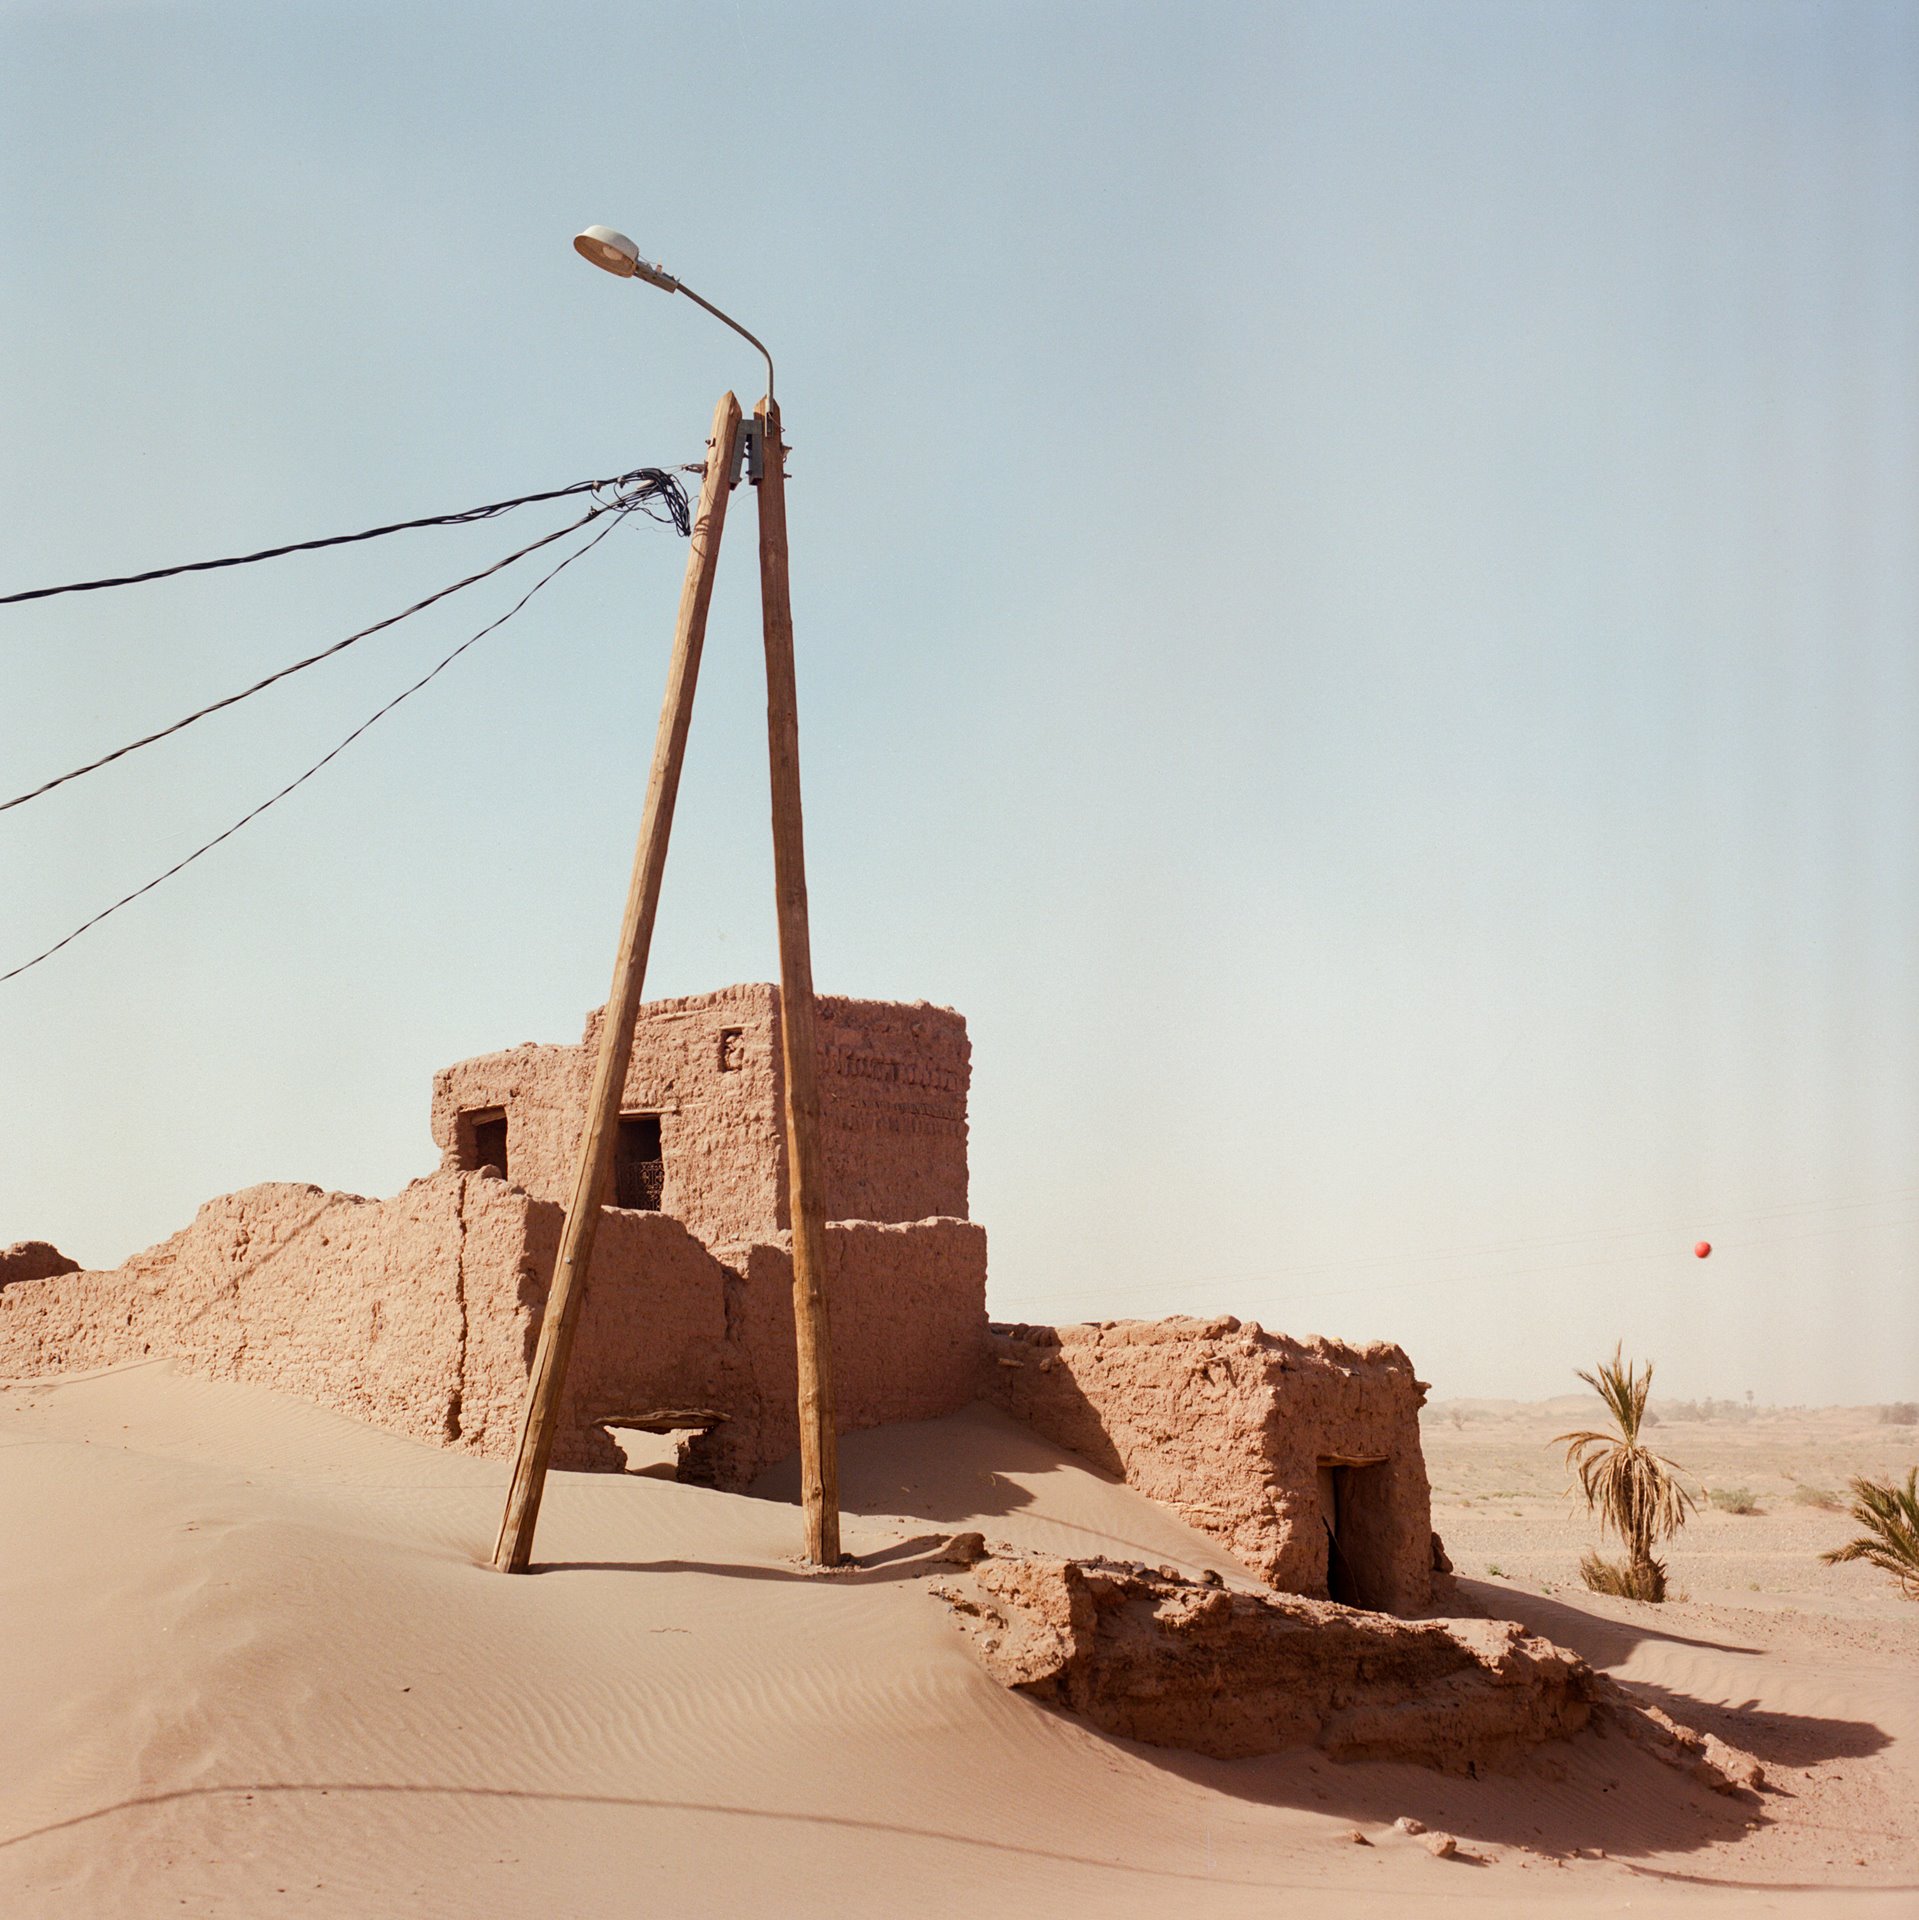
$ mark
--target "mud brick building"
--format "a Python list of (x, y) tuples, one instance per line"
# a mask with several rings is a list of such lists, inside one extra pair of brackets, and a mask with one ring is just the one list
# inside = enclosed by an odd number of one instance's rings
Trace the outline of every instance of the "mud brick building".
[[(1396, 1612), (1418, 1611), (1431, 1597), (1434, 1553), (1416, 1414), (1426, 1392), (1400, 1348), (1285, 1338), (1231, 1318), (1057, 1327), (988, 1326), (985, 1231), (969, 1219), (967, 1139), (970, 1048), (964, 1019), (933, 1006), (822, 997), (818, 1022), (829, 1308), (840, 1429), (941, 1416), (980, 1397), (1169, 1506), (1278, 1588)], [(164, 1355), (215, 1375), (267, 1382), (429, 1443), (511, 1459), (560, 1233), (600, 1022), (592, 1015), (579, 1045), (525, 1045), (449, 1066), (435, 1077), (430, 1119), (440, 1167), (384, 1201), (273, 1182), (209, 1201), (186, 1229), (108, 1272), (82, 1272), (41, 1242), (0, 1254), (0, 1377), (47, 1375)], [(798, 1445), (779, 999), (771, 985), (745, 985), (643, 1007), (624, 1085), (616, 1161), (569, 1370), (554, 1466), (620, 1471), (622, 1427), (681, 1434), (681, 1477), (739, 1489)]]

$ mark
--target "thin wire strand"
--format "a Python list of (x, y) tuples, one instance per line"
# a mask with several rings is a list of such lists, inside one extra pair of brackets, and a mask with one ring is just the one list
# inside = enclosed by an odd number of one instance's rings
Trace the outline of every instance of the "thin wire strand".
[(420, 678), (384, 704), (328, 752), (280, 790), (160, 874), (97, 913), (43, 951), (0, 976), (0, 985), (12, 980), (46, 960), (115, 913), (173, 877), (231, 837), (314, 776), (381, 719), (428, 684), (464, 652), (512, 618), (551, 580), (604, 539), (631, 509), (599, 507), (588, 518), (606, 514), (608, 523), (539, 579), (508, 611), (461, 643)]
[[(674, 526), (683, 537), (690, 535), (690, 508), (684, 488), (674, 474), (658, 468), (642, 468), (605, 479), (581, 482), (465, 510), (388, 524), (349, 534), (292, 543), (242, 555), (182, 564), (123, 576), (97, 579), (0, 595), (0, 605), (16, 604), (60, 595), (133, 585), (195, 572), (245, 565), (283, 556), (378, 538), (394, 533), (435, 526), (468, 524), (486, 520), (524, 505), (586, 493), (606, 504), (640, 508)], [(613, 498), (600, 499), (609, 490)]]
[(0, 812), (16, 808), (172, 735), (213, 714), (237, 704), (287, 678), (331, 658), (360, 641), (386, 629), (499, 572), (540, 549), (580, 529), (609, 508), (594, 505), (583, 517), (517, 550), (492, 565), (422, 599), (407, 608), (264, 677), (244, 689), (210, 703), (168, 725), (0, 803)]

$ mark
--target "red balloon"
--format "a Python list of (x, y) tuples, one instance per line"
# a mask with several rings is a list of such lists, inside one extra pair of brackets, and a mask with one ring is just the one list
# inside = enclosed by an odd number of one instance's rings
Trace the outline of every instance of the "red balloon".
[(1693, 1249), (1696, 1257), (1703, 1260), (1711, 1254), (1712, 1248), (1710, 1241), (1700, 1240)]

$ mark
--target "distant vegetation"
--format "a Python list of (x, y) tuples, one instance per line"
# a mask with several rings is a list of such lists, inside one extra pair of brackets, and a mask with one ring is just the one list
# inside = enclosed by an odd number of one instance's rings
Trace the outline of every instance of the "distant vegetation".
[(1849, 1542), (1820, 1556), (1828, 1565), (1862, 1560), (1890, 1574), (1908, 1599), (1919, 1599), (1919, 1467), (1909, 1472), (1905, 1487), (1858, 1478), (1851, 1480), (1849, 1514), (1866, 1531)]
[(1576, 1473), (1589, 1510), (1624, 1543), (1628, 1554), (1622, 1566), (1589, 1551), (1581, 1560), (1581, 1578), (1590, 1590), (1655, 1602), (1666, 1598), (1667, 1571), (1652, 1549), (1677, 1534), (1697, 1500), (1680, 1484), (1678, 1466), (1640, 1444), (1653, 1372), (1650, 1361), (1641, 1375), (1636, 1364), (1622, 1363), (1623, 1341), (1610, 1361), (1577, 1376), (1599, 1395), (1614, 1424), (1615, 1432), (1585, 1430), (1559, 1435), (1553, 1444), (1566, 1446), (1567, 1467)]
[(1919, 1402), (1901, 1401), (1879, 1406), (1878, 1417), (1881, 1424), (1906, 1425), (1919, 1425)]
[(1649, 1424), (1659, 1424), (1660, 1420), (1677, 1421), (1745, 1423), (1761, 1417), (1764, 1411), (1749, 1402), (1708, 1398), (1703, 1399), (1669, 1402), (1664, 1416), (1655, 1416)]
[(1708, 1495), (1710, 1504), (1716, 1510), (1739, 1515), (1756, 1515), (1760, 1509), (1754, 1496), (1749, 1489), (1741, 1487), (1728, 1489), (1722, 1488), (1712, 1489)]
[(1843, 1504), (1840, 1496), (1832, 1490), (1804, 1484), (1795, 1485), (1790, 1497), (1794, 1504), (1829, 1510), (1838, 1510)]

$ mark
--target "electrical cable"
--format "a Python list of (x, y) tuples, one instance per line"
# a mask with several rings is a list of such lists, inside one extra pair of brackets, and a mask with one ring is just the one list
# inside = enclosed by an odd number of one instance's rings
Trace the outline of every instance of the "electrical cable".
[[(663, 502), (668, 521), (685, 534), (691, 528), (683, 512), (686, 497), (678, 481), (656, 469), (640, 469), (610, 481), (580, 483), (593, 490), (596, 503), (582, 518), (521, 548), (489, 566), (356, 633), (268, 675), (240, 691), (207, 704), (179, 720), (1, 802), (0, 812), (11, 810), (169, 736), (325, 660), (460, 591), (487, 578), (583, 526), (603, 511), (623, 515), (638, 509), (659, 520), (653, 502)], [(496, 506), (437, 521), (406, 524), (447, 524), (459, 519), (478, 520), (504, 509)]]
[(184, 870), (304, 784), (381, 719), (428, 684), (465, 651), (512, 618), (550, 581), (606, 537), (634, 509), (645, 510), (637, 500), (632, 507), (618, 505), (596, 506), (576, 527), (595, 517), (607, 516), (607, 524), (548, 571), (505, 613), (458, 645), (420, 678), (384, 704), (329, 751), (281, 789), (160, 874), (97, 913), (32, 958), (0, 974), (0, 985), (12, 980), (46, 960), (121, 909)]
[(364, 541), (419, 528), (470, 524), (495, 517), (519, 506), (586, 493), (599, 499), (604, 491), (612, 495), (601, 504), (621, 503), (623, 511), (638, 507), (686, 537), (691, 535), (691, 510), (685, 488), (673, 472), (648, 466), (602, 480), (584, 481), (452, 513), (393, 523), (353, 533), (292, 543), (247, 554), (154, 569), (125, 576), (103, 578), (0, 595), (0, 606), (62, 595), (137, 584), (190, 573), (246, 565), (290, 554)]
[(409, 607), (266, 676), (246, 688), (205, 705), (174, 722), (0, 803), (0, 812), (11, 810), (181, 731), (200, 720), (236, 704), (297, 673), (325, 661), (361, 641), (510, 566), (534, 552), (577, 530), (608, 509), (595, 506), (579, 519), (519, 549), (494, 564), (424, 598)]

